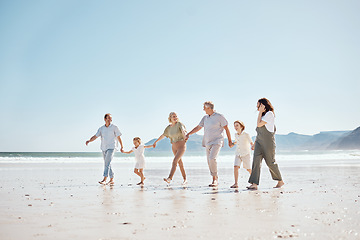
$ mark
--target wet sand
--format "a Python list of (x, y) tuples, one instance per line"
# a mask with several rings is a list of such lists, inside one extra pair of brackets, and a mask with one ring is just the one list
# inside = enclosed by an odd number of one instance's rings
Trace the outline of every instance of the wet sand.
[(359, 167), (342, 166), (324, 167), (317, 165), (305, 167), (280, 166), (286, 185), (280, 189), (272, 189), (276, 182), (272, 181), (268, 169), (263, 167), (259, 191), (246, 191), (248, 173), (242, 168), (240, 172), (239, 189), (229, 189), (233, 182), (233, 171), (231, 167), (219, 169), (220, 183), (219, 188), (208, 188), (211, 178), (207, 169), (187, 165), (188, 183), (186, 187), (181, 186), (182, 179), (178, 169), (172, 184), (168, 187), (161, 179), (169, 174), (170, 164), (159, 169), (156, 165), (149, 164), (145, 171), (146, 183), (143, 188), (135, 185), (139, 179), (132, 171), (132, 163), (114, 163), (116, 185), (112, 187), (99, 185), (97, 181), (101, 179), (102, 163), (27, 163), (18, 164), (4, 163), (0, 164), (1, 179), (0, 196), (0, 239), (189, 239), (276, 239), (280, 238), (295, 239), (360, 239), (360, 182)]

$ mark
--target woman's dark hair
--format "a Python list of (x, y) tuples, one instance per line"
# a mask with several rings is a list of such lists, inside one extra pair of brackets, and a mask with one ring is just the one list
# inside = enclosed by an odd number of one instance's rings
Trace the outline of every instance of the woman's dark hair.
[(269, 111), (272, 111), (274, 114), (275, 115), (273, 106), (272, 105), (270, 101), (266, 98), (262, 98), (258, 100), (258, 103), (263, 104), (265, 107), (265, 112), (262, 113), (262, 117), (263, 116)]

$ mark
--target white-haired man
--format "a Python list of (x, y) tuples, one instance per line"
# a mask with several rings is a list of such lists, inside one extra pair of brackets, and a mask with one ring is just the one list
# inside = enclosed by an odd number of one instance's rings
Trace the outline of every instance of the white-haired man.
[(202, 119), (198, 125), (186, 135), (186, 140), (191, 135), (199, 131), (204, 127), (204, 134), (202, 144), (202, 146), (206, 148), (207, 159), (210, 172), (213, 179), (211, 184), (208, 185), (211, 187), (216, 187), (218, 184), (217, 161), (217, 158), (221, 148), (224, 144), (224, 138), (223, 131), (225, 130), (228, 140), (229, 146), (233, 145), (232, 144), (230, 132), (228, 128), (228, 122), (222, 114), (215, 112), (213, 103), (209, 101), (204, 103), (203, 111), (204, 110), (206, 114)]

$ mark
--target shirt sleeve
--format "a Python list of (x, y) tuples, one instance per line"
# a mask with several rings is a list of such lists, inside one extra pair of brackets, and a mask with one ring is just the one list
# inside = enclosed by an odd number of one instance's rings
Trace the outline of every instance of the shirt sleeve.
[(221, 115), (220, 120), (220, 126), (223, 127), (228, 125), (228, 123), (224, 116)]
[(274, 115), (272, 111), (268, 111), (262, 118), (262, 120), (266, 122), (266, 123), (270, 123), (274, 122)]
[(206, 116), (204, 116), (201, 120), (199, 124), (198, 124), (200, 127), (204, 127), (204, 121)]
[(250, 136), (250, 134), (246, 133), (247, 135), (247, 137), (250, 143), (252, 142), (252, 140)]
[(169, 126), (165, 128), (163, 135), (168, 138), (169, 136), (169, 132), (168, 134), (169, 130)]
[(100, 137), (101, 135), (101, 129), (100, 127), (95, 135), (96, 137)]
[(116, 125), (114, 132), (115, 130), (115, 136), (117, 137), (122, 135), (118, 127)]
[(186, 128), (184, 124), (180, 123), (179, 128), (180, 130), (186, 132)]

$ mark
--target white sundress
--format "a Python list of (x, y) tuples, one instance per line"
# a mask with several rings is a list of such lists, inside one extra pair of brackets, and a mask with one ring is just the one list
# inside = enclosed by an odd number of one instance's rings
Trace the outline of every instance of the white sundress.
[(144, 154), (145, 146), (141, 144), (137, 148), (133, 147), (132, 150), (134, 152), (135, 156), (135, 160), (136, 162), (135, 167), (136, 169), (140, 169), (145, 168), (145, 158)]

